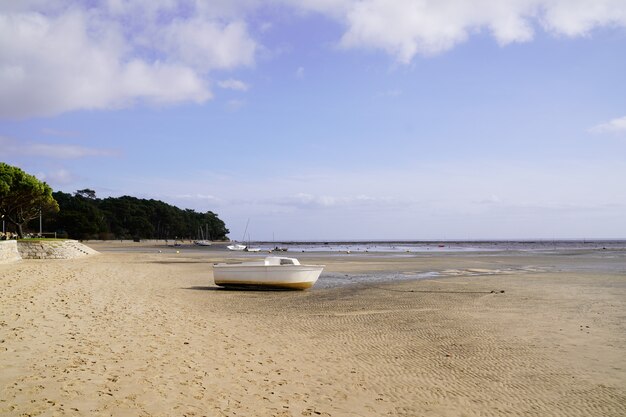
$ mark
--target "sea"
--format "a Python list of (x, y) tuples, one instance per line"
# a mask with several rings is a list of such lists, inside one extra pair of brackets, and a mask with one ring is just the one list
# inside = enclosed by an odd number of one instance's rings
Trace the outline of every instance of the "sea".
[[(250, 247), (261, 250), (257, 252), (249, 252), (243, 257), (254, 257), (271, 251), (272, 255), (302, 258), (301, 262), (306, 262), (306, 258), (318, 255), (328, 256), (409, 257), (436, 255), (466, 256), (531, 255), (544, 255), (551, 256), (554, 263), (547, 265), (527, 265), (522, 261), (489, 269), (474, 270), (470, 269), (424, 270), (397, 272), (355, 273), (341, 273), (323, 272), (314, 288), (325, 288), (342, 287), (350, 285), (373, 286), (394, 281), (429, 279), (442, 279), (461, 276), (468, 277), (477, 276), (537, 273), (558, 270), (562, 272), (599, 271), (626, 275), (626, 240), (619, 239), (591, 240), (495, 240), (473, 241), (394, 241), (296, 242), (250, 242)], [(288, 249), (284, 252), (274, 251), (275, 248)]]
[(626, 249), (626, 240), (618, 239), (609, 239), (605, 240), (479, 240), (457, 241), (335, 241), (323, 242), (319, 241), (305, 242), (301, 241), (273, 242), (251, 242), (250, 247), (266, 251), (272, 250), (276, 248), (284, 248), (291, 252), (314, 252), (387, 253), (457, 252), (508, 251), (536, 251), (540, 252), (551, 251), (608, 249), (606, 250)]

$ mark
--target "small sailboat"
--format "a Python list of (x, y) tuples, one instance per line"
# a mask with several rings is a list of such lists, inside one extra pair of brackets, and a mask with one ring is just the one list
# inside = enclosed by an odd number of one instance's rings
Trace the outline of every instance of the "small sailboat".
[[(231, 244), (233, 245), (228, 245), (227, 248), (228, 249), (232, 251), (246, 251), (248, 247), (246, 246), (248, 245), (238, 244)], [(245, 238), (247, 231), (249, 223), (249, 219), (248, 218), (244, 232), (243, 236), (242, 241), (245, 241)]]
[(250, 241), (250, 236), (248, 233), (248, 244), (245, 250), (245, 251), (250, 252), (259, 252), (260, 250), (260, 248), (252, 248), (251, 245)]
[(208, 223), (206, 226), (206, 239), (204, 233), (201, 227), (199, 228), (200, 234), (201, 239), (194, 241), (194, 244), (200, 246), (211, 246), (212, 242), (208, 239), (209, 235), (208, 228)]
[[(286, 252), (289, 249), (285, 247), (279, 247), (278, 245), (274, 245), (276, 246), (272, 249), (273, 252), (280, 251)], [(275, 242), (275, 239), (274, 234), (273, 232), (272, 238), (272, 242)]]
[(226, 247), (230, 250), (235, 251), (244, 251), (248, 248), (247, 247), (246, 245), (238, 244), (232, 244), (234, 245), (229, 245)]
[(213, 265), (213, 273), (215, 284), (224, 287), (248, 288), (295, 289), (301, 290), (313, 287), (323, 270), (324, 265), (303, 265), (295, 258), (269, 256), (261, 261), (234, 263), (219, 263)]

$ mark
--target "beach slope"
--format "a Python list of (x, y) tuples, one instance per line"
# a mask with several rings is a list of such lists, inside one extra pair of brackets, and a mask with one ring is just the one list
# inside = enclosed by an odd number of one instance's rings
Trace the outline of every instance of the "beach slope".
[(548, 416), (622, 416), (626, 414), (626, 282), (619, 255), (613, 270), (600, 270), (576, 256), (554, 259), (540, 255), (409, 257), (355, 258), (319, 255), (315, 260), (326, 264), (329, 275), (351, 277), (358, 271), (379, 274), (401, 271), (407, 275), (439, 270), (440, 278), (320, 288), (302, 292), (257, 292), (220, 290), (212, 284), (211, 263), (222, 259), (189, 253), (111, 253), (69, 261), (25, 261), (0, 266), (0, 415), (137, 416), (317, 416)]

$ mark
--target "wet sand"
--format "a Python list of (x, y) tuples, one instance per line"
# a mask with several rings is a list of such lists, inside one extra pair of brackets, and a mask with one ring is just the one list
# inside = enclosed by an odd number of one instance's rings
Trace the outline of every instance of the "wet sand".
[[(626, 408), (626, 254), (622, 251), (586, 251), (538, 254), (495, 253), (419, 255), (411, 256), (306, 254), (304, 261), (327, 264), (319, 285), (306, 292), (256, 292), (219, 290), (212, 283), (211, 263), (237, 257), (237, 253), (149, 247), (127, 252), (121, 244), (117, 251), (72, 261), (26, 261), (0, 266), (0, 416), (40, 416), (387, 416), (625, 416)], [(357, 285), (358, 277), (403, 276), (401, 281), (372, 280)], [(340, 281), (340, 285), (324, 285), (325, 276)], [(94, 249), (111, 250), (111, 246), (93, 244)]]

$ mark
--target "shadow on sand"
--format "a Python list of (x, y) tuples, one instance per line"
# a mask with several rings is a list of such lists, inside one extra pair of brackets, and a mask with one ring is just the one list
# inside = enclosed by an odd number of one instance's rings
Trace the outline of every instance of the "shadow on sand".
[(303, 291), (297, 290), (276, 288), (258, 287), (230, 287), (208, 286), (193, 286), (191, 287), (181, 288), (186, 290), (209, 291), (234, 292), (290, 292), (299, 293)]
[[(186, 260), (182, 259), (180, 260), (175, 260), (161, 261), (163, 260), (155, 261), (148, 261), (149, 263), (160, 264), (204, 264), (211, 265), (214, 263), (209, 261), (204, 261)], [(143, 262), (145, 261), (140, 261)]]

